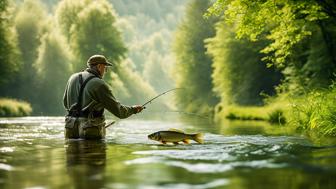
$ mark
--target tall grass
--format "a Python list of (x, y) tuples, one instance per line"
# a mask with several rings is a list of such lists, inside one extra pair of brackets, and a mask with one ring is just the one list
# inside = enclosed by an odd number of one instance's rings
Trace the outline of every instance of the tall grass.
[(308, 93), (306, 96), (300, 99), (296, 99), (293, 104), (291, 120), (289, 124), (303, 130), (308, 130), (316, 132), (325, 135), (336, 136), (336, 87), (334, 84), (330, 89), (323, 91), (316, 91)]
[(311, 131), (311, 134), (319, 134), (332, 136), (336, 136), (336, 83), (328, 89), (310, 92), (304, 95), (298, 97), (288, 96), (274, 98), (267, 102), (265, 106), (256, 107), (230, 106), (217, 106), (215, 117), (216, 121), (220, 121), (225, 118), (231, 120), (261, 120), (271, 122), (269, 123), (283, 124), (290, 127), (296, 128), (303, 131)]
[(0, 117), (7, 117), (22, 116), (26, 116), (31, 114), (32, 113), (32, 109), (30, 104), (26, 102), (16, 100), (12, 99), (4, 98), (0, 98)]

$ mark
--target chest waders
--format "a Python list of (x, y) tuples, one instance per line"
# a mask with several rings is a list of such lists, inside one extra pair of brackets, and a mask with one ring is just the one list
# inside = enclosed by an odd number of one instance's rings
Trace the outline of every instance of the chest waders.
[(98, 76), (90, 76), (83, 82), (82, 74), (79, 74), (80, 91), (77, 99), (77, 103), (71, 106), (66, 117), (65, 122), (65, 138), (72, 138), (95, 139), (101, 139), (105, 137), (105, 120), (102, 115), (103, 115), (103, 110), (98, 112), (91, 112), (91, 115), (96, 115), (95, 118), (89, 118), (89, 114), (90, 114), (89, 110), (82, 111), (82, 106), (83, 92), (86, 85), (89, 81)]

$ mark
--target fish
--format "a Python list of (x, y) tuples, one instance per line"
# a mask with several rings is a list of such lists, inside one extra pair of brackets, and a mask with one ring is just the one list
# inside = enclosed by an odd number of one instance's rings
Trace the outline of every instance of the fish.
[(192, 134), (187, 134), (180, 130), (176, 129), (170, 129), (167, 131), (159, 131), (148, 135), (148, 138), (152, 140), (158, 141), (164, 144), (168, 143), (179, 144), (179, 142), (184, 142), (182, 143), (189, 144), (191, 139), (201, 144), (204, 143), (203, 136), (203, 134), (202, 133)]

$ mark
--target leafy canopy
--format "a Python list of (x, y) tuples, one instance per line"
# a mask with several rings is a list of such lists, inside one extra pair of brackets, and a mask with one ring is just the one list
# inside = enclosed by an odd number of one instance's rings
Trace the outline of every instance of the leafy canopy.
[(227, 23), (228, 23), (234, 26), (238, 38), (246, 37), (253, 41), (255, 41), (261, 38), (266, 38), (272, 42), (260, 51), (268, 55), (263, 60), (281, 67), (291, 55), (293, 47), (300, 42), (306, 37), (312, 34), (311, 25), (314, 22), (328, 18), (328, 16), (321, 6), (317, 1), (309, 0), (256, 0), (252, 1), (248, 0), (217, 0), (208, 10), (207, 14), (204, 16), (219, 15), (223, 15)]

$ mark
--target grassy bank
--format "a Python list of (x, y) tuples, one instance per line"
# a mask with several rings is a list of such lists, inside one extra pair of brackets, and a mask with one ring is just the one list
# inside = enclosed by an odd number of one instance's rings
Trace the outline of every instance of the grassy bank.
[(236, 120), (257, 120), (266, 121), (273, 123), (282, 124), (289, 127), (293, 127), (299, 130), (330, 136), (336, 136), (336, 87), (334, 86), (329, 89), (322, 91), (314, 91), (300, 97), (292, 98), (287, 97), (287, 100), (276, 99), (264, 106), (256, 107), (228, 106), (224, 108), (217, 107), (215, 118), (217, 122), (223, 119)]
[(12, 99), (4, 98), (0, 98), (0, 117), (8, 117), (25, 116), (29, 115), (32, 113), (32, 109), (30, 104), (26, 102), (16, 100)]
[(223, 118), (231, 120), (254, 120), (267, 121), (271, 123), (281, 124), (285, 124), (287, 121), (288, 114), (290, 109), (290, 103), (286, 101), (279, 101), (263, 106), (237, 106), (233, 105), (224, 107), (226, 108), (217, 107), (215, 119), (216, 119), (216, 121), (223, 119)]

